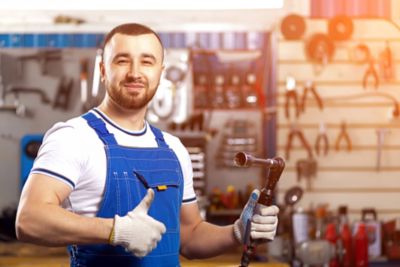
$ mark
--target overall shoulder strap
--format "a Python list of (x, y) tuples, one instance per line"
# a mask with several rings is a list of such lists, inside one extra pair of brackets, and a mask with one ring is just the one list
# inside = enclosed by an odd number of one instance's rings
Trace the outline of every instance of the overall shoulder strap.
[(109, 133), (103, 120), (97, 117), (92, 113), (88, 112), (82, 115), (82, 116), (88, 123), (90, 127), (94, 129), (99, 137), (105, 145), (116, 145), (117, 143), (113, 134)]
[(169, 147), (165, 141), (164, 137), (160, 129), (157, 128), (149, 124), (151, 129), (155, 136), (156, 141), (159, 147), (164, 147), (168, 148)]

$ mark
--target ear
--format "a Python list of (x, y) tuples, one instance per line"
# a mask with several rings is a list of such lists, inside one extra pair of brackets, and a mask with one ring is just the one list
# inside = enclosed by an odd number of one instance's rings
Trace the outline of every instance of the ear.
[(105, 78), (105, 70), (104, 63), (102, 60), (99, 64), (100, 72), (100, 78), (101, 82), (104, 82)]

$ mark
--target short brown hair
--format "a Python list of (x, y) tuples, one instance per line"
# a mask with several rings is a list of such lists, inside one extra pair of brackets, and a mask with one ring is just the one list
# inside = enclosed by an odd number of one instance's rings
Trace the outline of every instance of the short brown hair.
[(119, 25), (114, 28), (108, 33), (106, 35), (103, 42), (103, 52), (106, 45), (115, 34), (119, 33), (123, 34), (137, 36), (135, 35), (149, 34), (153, 34), (156, 36), (160, 43), (163, 48), (164, 48), (161, 40), (159, 36), (155, 31), (148, 27), (144, 25), (136, 23), (126, 23), (128, 24), (123, 24)]

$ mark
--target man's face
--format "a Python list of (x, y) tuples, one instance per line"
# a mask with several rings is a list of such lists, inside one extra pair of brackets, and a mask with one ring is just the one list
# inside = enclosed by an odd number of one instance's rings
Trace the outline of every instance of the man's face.
[(155, 35), (151, 34), (146, 34), (134, 36), (116, 33), (110, 40), (104, 48), (103, 61), (101, 64), (101, 77), (105, 84), (108, 95), (116, 104), (125, 109), (140, 109), (146, 106), (154, 95), (159, 84), (161, 73), (163, 69), (163, 48)]

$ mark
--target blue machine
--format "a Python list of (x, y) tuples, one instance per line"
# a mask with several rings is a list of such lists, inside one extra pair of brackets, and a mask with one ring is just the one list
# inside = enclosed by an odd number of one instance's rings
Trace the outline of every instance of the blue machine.
[(44, 136), (43, 134), (28, 134), (23, 136), (20, 143), (20, 157), (21, 155), (20, 162), (20, 189), (22, 189), (27, 179), (36, 157)]

